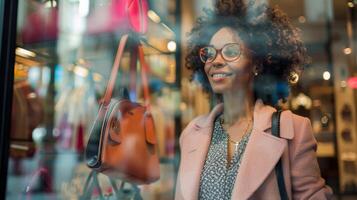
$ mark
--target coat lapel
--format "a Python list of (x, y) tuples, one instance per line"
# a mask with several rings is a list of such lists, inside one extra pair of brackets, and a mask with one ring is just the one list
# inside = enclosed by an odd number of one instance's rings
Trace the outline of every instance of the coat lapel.
[(248, 199), (259, 187), (273, 170), (276, 164), (279, 160), (287, 146), (287, 139), (292, 139), (293, 135), (293, 125), (291, 111), (284, 111), (281, 115), (280, 138), (276, 137), (271, 134), (271, 118), (276, 109), (270, 106), (264, 105), (261, 100), (257, 100), (254, 109), (254, 123), (252, 132), (244, 153), (238, 173), (232, 194), (232, 199)]
[[(291, 111), (283, 111), (281, 118), (281, 139), (270, 134), (271, 122), (272, 113), (277, 110), (270, 106), (264, 105), (262, 101), (258, 99), (255, 104), (254, 109), (254, 120), (253, 129), (242, 159), (232, 194), (232, 199), (247, 199), (257, 190), (274, 168), (283, 153), (287, 143), (286, 139), (293, 139), (293, 125)], [(223, 104), (218, 104), (209, 115), (198, 119), (188, 131), (190, 132), (183, 138), (181, 160), (180, 186), (185, 200), (191, 200), (198, 199), (201, 172), (205, 161), (211, 139), (213, 127), (213, 122), (216, 116), (223, 111)]]
[(184, 139), (184, 140), (181, 152), (181, 163), (186, 163), (182, 165), (182, 171), (180, 179), (180, 186), (185, 200), (191, 200), (198, 199), (199, 184), (200, 180), (201, 173), (206, 157), (211, 140), (211, 136), (213, 129), (213, 122), (215, 118), (223, 109), (223, 105), (217, 105), (208, 116), (203, 117), (199, 119), (193, 124), (193, 128), (189, 130), (190, 132)]
[(259, 187), (261, 185), (271, 172), (280, 158), (287, 144), (286, 140), (257, 130), (253, 130), (243, 156), (236, 180), (234, 188), (232, 194), (232, 199), (248, 199)]

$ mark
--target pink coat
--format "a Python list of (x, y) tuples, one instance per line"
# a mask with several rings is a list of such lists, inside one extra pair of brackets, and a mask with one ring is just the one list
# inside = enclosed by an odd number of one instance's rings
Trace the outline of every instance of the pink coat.
[[(248, 143), (242, 158), (240, 167), (232, 193), (232, 199), (237, 200), (253, 199), (256, 200), (260, 199), (275, 200), (280, 199), (274, 168), (279, 159), (282, 158), (283, 172), (288, 195), (290, 199), (300, 199), (304, 200), (309, 199), (319, 200), (326, 199), (332, 199), (332, 190), (326, 185), (324, 180), (321, 176), (316, 157), (316, 141), (313, 135), (310, 120), (292, 113), (291, 111), (284, 111), (281, 115), (281, 125), (280, 132), (281, 138), (271, 135), (271, 117), (273, 112), (276, 111), (272, 106), (265, 105), (260, 99), (256, 101), (254, 108), (254, 120), (253, 129)], [(180, 137), (181, 158), (176, 187), (175, 200), (193, 200), (198, 199), (201, 172), (204, 164), (211, 138), (213, 121), (216, 116), (223, 111), (223, 104), (217, 104), (209, 115), (201, 116), (194, 119), (183, 131)]]

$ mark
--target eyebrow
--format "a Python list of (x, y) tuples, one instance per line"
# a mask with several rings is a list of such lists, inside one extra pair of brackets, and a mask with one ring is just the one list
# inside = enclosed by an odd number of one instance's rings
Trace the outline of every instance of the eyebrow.
[(211, 44), (204, 46), (207, 47), (212, 47), (216, 49), (221, 49), (225, 46), (231, 44), (237, 44), (241, 46), (242, 46), (242, 44), (238, 42), (232, 42), (228, 43), (222, 44), (224, 45), (220, 48), (217, 48), (217, 47)]

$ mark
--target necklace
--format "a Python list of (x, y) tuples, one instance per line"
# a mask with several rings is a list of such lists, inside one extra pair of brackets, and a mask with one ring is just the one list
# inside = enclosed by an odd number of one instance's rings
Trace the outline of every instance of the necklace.
[[(234, 141), (229, 134), (228, 132), (227, 134), (228, 138), (227, 136), (229, 142), (233, 144), (234, 144), (234, 151), (237, 151), (239, 143), (241, 140), (237, 141)], [(247, 127), (244, 131), (244, 133), (241, 139), (247, 134), (248, 129), (250, 125), (250, 119), (247, 126)]]
[[(234, 147), (235, 151), (237, 151), (239, 143), (241, 142), (239, 141), (235, 141), (232, 139), (231, 139), (230, 135), (226, 129), (227, 134), (227, 138), (230, 143), (234, 144), (235, 148)], [(252, 120), (249, 120), (246, 128), (242, 136), (242, 139), (247, 133), (248, 129), (250, 126)], [(224, 129), (225, 129), (223, 125), (224, 119), (223, 121), (222, 117), (220, 121), (223, 128)]]
[[(230, 133), (229, 135), (228, 131), (224, 126), (224, 120), (223, 116), (221, 116), (219, 121), (221, 125), (222, 128), (227, 135), (227, 169), (230, 167), (232, 160), (231, 160), (233, 156), (234, 153), (231, 152), (230, 143), (234, 144), (234, 152), (237, 152), (240, 142), (240, 141), (234, 141), (234, 140), (230, 138)], [(248, 128), (249, 128), (252, 121), (252, 119), (251, 118), (248, 122), (248, 124), (242, 136), (241, 141), (245, 135), (247, 134)]]

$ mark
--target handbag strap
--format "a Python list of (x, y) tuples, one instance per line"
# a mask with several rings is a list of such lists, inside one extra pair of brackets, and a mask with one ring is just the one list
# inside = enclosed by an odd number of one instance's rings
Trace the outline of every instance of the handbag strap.
[(122, 36), (119, 43), (118, 48), (115, 59), (113, 65), (112, 70), (108, 84), (106, 90), (104, 97), (104, 101), (103, 103), (104, 105), (108, 105), (109, 104), (112, 97), (113, 91), (115, 84), (120, 63), (124, 50), (126, 44), (128, 39), (128, 34), (126, 34)]
[[(98, 178), (98, 172), (97, 172), (94, 170), (92, 170), (87, 177), (87, 178), (84, 185), (82, 194), (79, 199), (82, 200), (84, 200), (91, 199), (92, 195), (94, 189), (97, 189), (98, 194), (98, 198), (101, 200), (105, 200), (106, 199), (101, 188)], [(110, 184), (116, 197), (116, 199), (119, 199), (119, 189), (114, 179), (108, 177), (109, 181)], [(119, 188), (122, 189), (124, 181)]]
[[(94, 170), (92, 170), (87, 177), (84, 186), (82, 193), (82, 194), (79, 199), (84, 200), (91, 199), (93, 191), (96, 187), (98, 194), (98, 198), (99, 200), (103, 200), (107, 199), (103, 193), (98, 178), (98, 174), (99, 173)], [(115, 196), (115, 199), (123, 199), (122, 195), (125, 194), (124, 187), (125, 183), (122, 179), (118, 188), (116, 181), (112, 178), (108, 176), (107, 177), (112, 188)], [(134, 184), (130, 184), (134, 193), (133, 199), (136, 200), (142, 200), (142, 198), (140, 194), (140, 189)]]
[[(285, 184), (282, 166), (282, 161), (280, 158), (275, 168), (275, 173), (276, 173), (279, 190), (281, 200), (288, 200), (288, 197), (286, 189)], [(281, 110), (277, 110), (279, 111), (273, 113), (272, 120), (272, 134), (277, 137), (280, 137), (280, 116), (282, 111)]]
[[(131, 73), (130, 80), (130, 86), (132, 90), (132, 87), (137, 87), (133, 83), (134, 80), (136, 83), (136, 75), (134, 75), (136, 71), (136, 67), (137, 55), (139, 56), (139, 60), (141, 67), (141, 77), (143, 86), (144, 94), (145, 105), (149, 110), (150, 106), (150, 94), (149, 90), (147, 74), (149, 73), (149, 69), (148, 65), (145, 60), (144, 55), (143, 49), (142, 45), (138, 42), (134, 47), (134, 50), (132, 50), (131, 55), (131, 61), (130, 66), (131, 64), (130, 75)], [(112, 96), (117, 76), (117, 74), (119, 70), (120, 63), (128, 38), (128, 34), (124, 34), (120, 40), (114, 63), (112, 69), (109, 81), (106, 90), (104, 97), (104, 105), (108, 105)], [(135, 72), (134, 70), (135, 67)]]
[(139, 43), (137, 43), (135, 47), (132, 51), (131, 53), (130, 68), (130, 80), (129, 84), (130, 88), (130, 96), (132, 100), (136, 100), (136, 81), (137, 63), (138, 57), (141, 68), (140, 66), (141, 72), (141, 78), (143, 86), (144, 105), (145, 105), (148, 111), (150, 108), (150, 92), (147, 75), (148, 74), (150, 73), (150, 70), (144, 56), (143, 46)]
[(277, 137), (280, 137), (280, 116), (282, 111), (281, 110), (277, 110), (279, 111), (274, 112), (272, 116), (272, 134)]
[(92, 181), (94, 173), (94, 170), (90, 172), (86, 179), (82, 192), (82, 194), (79, 199), (82, 200), (88, 199), (89, 197), (88, 195), (89, 191), (92, 191), (94, 185), (93, 185)]
[(138, 50), (139, 60), (141, 67), (141, 77), (143, 86), (144, 98), (144, 104), (149, 112), (150, 109), (150, 94), (148, 82), (147, 74), (149, 74), (149, 68), (147, 63), (144, 57), (144, 54), (143, 47), (140, 43), (138, 46)]
[(136, 88), (137, 75), (136, 77), (137, 70), (137, 66), (138, 52), (138, 48), (133, 48), (131, 54), (130, 61), (129, 78), (129, 95), (131, 100), (133, 101), (137, 101)]

